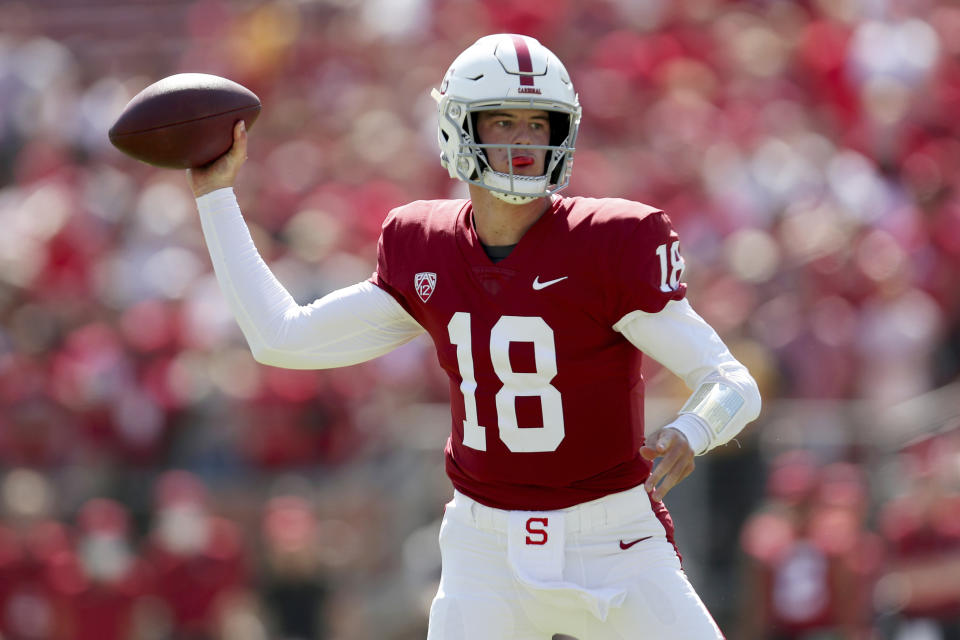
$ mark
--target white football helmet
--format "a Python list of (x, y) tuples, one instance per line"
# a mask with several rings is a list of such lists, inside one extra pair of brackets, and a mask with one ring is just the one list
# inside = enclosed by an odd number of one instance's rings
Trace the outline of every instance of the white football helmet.
[[(441, 164), (452, 177), (490, 190), (495, 197), (513, 204), (522, 204), (554, 193), (568, 185), (572, 169), (574, 146), (580, 122), (581, 108), (568, 73), (559, 58), (532, 37), (512, 34), (498, 34), (483, 37), (459, 55), (446, 72), (439, 91), (434, 89), (432, 94), (438, 103), (438, 139), (441, 152)], [(505, 148), (510, 159), (515, 148), (532, 146), (512, 144), (496, 145), (479, 143), (475, 134), (477, 111), (518, 108), (545, 110), (549, 113), (551, 137), (548, 145), (531, 147), (547, 150), (545, 176), (525, 176), (514, 174), (511, 161), (509, 173), (496, 172), (490, 166), (484, 150), (491, 147)]]

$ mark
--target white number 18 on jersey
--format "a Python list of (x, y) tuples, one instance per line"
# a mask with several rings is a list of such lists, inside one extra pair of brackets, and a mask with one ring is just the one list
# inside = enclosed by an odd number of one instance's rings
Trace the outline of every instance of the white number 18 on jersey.
[[(541, 317), (513, 316), (502, 316), (492, 328), (490, 334), (490, 354), (495, 373), (504, 384), (495, 396), (500, 438), (512, 452), (543, 452), (556, 450), (565, 435), (561, 393), (550, 383), (557, 375), (556, 349), (553, 331)], [(451, 343), (455, 345), (461, 382), (460, 388), (464, 398), (465, 415), (463, 444), (474, 449), (486, 451), (486, 428), (479, 424), (476, 397), (477, 384), (474, 369), (471, 329), (471, 313), (457, 311), (447, 325)], [(515, 399), (521, 396), (540, 397), (543, 423), (542, 428), (519, 428)], [(509, 347), (512, 342), (531, 342), (534, 347), (536, 370), (532, 372), (515, 372), (510, 364)]]
[(660, 260), (660, 270), (661, 276), (660, 291), (666, 293), (676, 290), (679, 286), (684, 268), (685, 264), (679, 252), (679, 239), (669, 245), (669, 256), (668, 253), (668, 245), (665, 243), (658, 246), (656, 252)]

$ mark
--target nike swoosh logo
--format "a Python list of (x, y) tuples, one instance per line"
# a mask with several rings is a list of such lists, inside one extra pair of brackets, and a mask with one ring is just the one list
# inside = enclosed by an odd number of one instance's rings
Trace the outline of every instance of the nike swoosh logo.
[(625, 543), (622, 539), (619, 543), (622, 550), (626, 550), (630, 548), (636, 544), (645, 540), (652, 538), (652, 536), (647, 536), (632, 541), (627, 543)]
[(539, 282), (539, 276), (537, 276), (533, 282), (532, 286), (534, 290), (540, 290), (564, 280), (568, 278), (567, 276), (544, 282)]

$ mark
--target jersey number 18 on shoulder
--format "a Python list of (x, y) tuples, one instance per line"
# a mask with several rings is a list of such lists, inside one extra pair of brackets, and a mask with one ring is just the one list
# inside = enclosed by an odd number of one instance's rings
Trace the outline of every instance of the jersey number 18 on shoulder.
[(668, 255), (668, 245), (665, 243), (658, 246), (656, 252), (660, 261), (660, 267), (661, 279), (660, 288), (661, 292), (667, 293), (676, 290), (679, 286), (685, 265), (679, 251), (679, 240), (670, 243)]
[[(557, 376), (556, 350), (553, 329), (540, 317), (516, 316), (502, 316), (491, 329), (489, 341), (491, 359), (495, 373), (503, 384), (495, 396), (500, 438), (511, 452), (543, 452), (556, 450), (565, 435), (561, 394), (550, 382)], [(449, 339), (456, 348), (465, 412), (463, 445), (482, 451), (487, 450), (486, 429), (479, 424), (476, 397), (477, 385), (474, 368), (471, 328), (471, 313), (457, 311), (448, 324)], [(518, 423), (515, 399), (521, 396), (540, 397), (543, 426), (538, 428), (521, 428)], [(536, 368), (535, 372), (515, 372), (510, 364), (509, 349), (511, 342), (533, 342)]]

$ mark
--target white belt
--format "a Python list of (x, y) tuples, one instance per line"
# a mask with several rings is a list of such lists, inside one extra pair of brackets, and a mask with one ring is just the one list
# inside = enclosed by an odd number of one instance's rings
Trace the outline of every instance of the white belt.
[[(635, 519), (646, 510), (652, 513), (648, 495), (642, 484), (637, 487), (557, 511), (563, 514), (566, 533), (590, 533), (606, 527), (615, 527), (629, 519)], [(507, 532), (510, 511), (488, 507), (455, 490), (452, 504), (456, 507), (453, 511), (460, 518), (469, 517), (469, 523), (480, 529), (503, 533)]]

